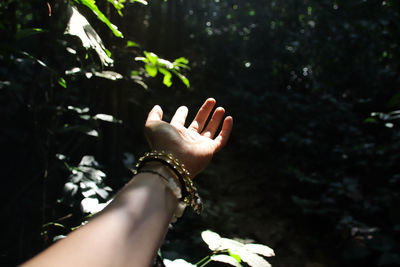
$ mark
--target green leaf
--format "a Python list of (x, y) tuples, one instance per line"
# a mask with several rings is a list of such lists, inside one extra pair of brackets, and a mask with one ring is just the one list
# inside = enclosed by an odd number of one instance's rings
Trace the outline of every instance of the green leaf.
[(60, 77), (58, 81), (59, 85), (60, 85), (64, 88), (67, 88), (67, 85), (65, 79), (61, 77), (61, 79)]
[(182, 57), (175, 59), (174, 63), (179, 63), (188, 64), (189, 62), (186, 58)]
[(46, 32), (46, 31), (40, 28), (25, 28), (27, 29), (22, 29), (18, 30), (16, 34), (15, 33), (15, 38), (18, 40), (20, 40), (33, 35)]
[(237, 254), (236, 254), (230, 250), (228, 248), (228, 251), (229, 255), (240, 263), (241, 261), (241, 259), (239, 255)]
[(152, 64), (156, 65), (158, 61), (158, 56), (155, 54), (151, 52), (148, 52), (144, 51), (144, 53), (146, 57)]
[(154, 65), (150, 64), (146, 64), (145, 67), (145, 68), (147, 72), (151, 77), (155, 77), (157, 74), (157, 67)]
[(190, 88), (190, 83), (188, 79), (189, 78), (187, 78), (182, 74), (176, 71), (177, 70), (172, 70), (173, 73), (178, 76), (179, 79), (184, 83), (187, 88)]
[(117, 27), (111, 23), (107, 17), (100, 11), (96, 4), (96, 1), (94, 0), (75, 0), (76, 3), (82, 4), (86, 6), (90, 9), (91, 9), (94, 14), (96, 15), (99, 20), (106, 24), (116, 37), (118, 37), (123, 38), (123, 34), (119, 31)]
[(172, 79), (171, 81), (172, 75), (167, 69), (163, 68), (159, 68), (159, 70), (164, 76), (163, 80), (163, 84), (167, 86), (168, 87), (170, 87), (172, 84)]
[(112, 4), (117, 11), (120, 16), (124, 16), (123, 15), (121, 11), (124, 7), (123, 2), (125, 2), (125, 0), (107, 0), (108, 2)]
[(128, 40), (126, 46), (127, 48), (132, 47), (140, 47), (140, 45), (138, 43)]
[(377, 123), (377, 120), (375, 118), (371, 117), (367, 118), (362, 122), (367, 123)]

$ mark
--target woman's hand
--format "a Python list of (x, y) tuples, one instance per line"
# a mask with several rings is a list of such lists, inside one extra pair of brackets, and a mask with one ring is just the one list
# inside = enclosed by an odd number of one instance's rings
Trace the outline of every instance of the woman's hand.
[[(203, 170), (207, 165), (215, 152), (219, 151), (228, 141), (233, 125), (233, 119), (229, 116), (223, 120), (225, 111), (222, 107), (218, 107), (214, 112), (208, 124), (206, 125), (207, 120), (211, 113), (216, 102), (213, 98), (209, 98), (204, 103), (198, 112), (192, 123), (186, 128), (184, 124), (188, 113), (188, 108), (184, 106), (178, 108), (170, 123), (168, 123), (162, 120), (163, 112), (160, 106), (156, 105), (149, 113), (145, 126), (145, 135), (152, 150), (163, 150), (172, 154), (185, 164), (186, 168), (193, 177)], [(217, 130), (223, 119), (222, 129), (214, 139)]]

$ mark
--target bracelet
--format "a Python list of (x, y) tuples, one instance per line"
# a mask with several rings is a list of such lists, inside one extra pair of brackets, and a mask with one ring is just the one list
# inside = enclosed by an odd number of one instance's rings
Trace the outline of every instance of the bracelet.
[(136, 174), (141, 173), (150, 173), (155, 174), (162, 178), (163, 179), (179, 201), (182, 197), (181, 189), (178, 185), (175, 179), (171, 177), (169, 178), (166, 177), (159, 172), (153, 170), (147, 169), (140, 169), (140, 170), (136, 172)]
[[(178, 200), (182, 199), (181, 189), (177, 182), (175, 177), (172, 177), (168, 178), (159, 172), (154, 170), (146, 169), (140, 169), (139, 171), (135, 171), (135, 175), (141, 173), (151, 173), (157, 175), (162, 178), (163, 181), (176, 197)], [(175, 223), (179, 217), (180, 218), (183, 214), (185, 207), (186, 209), (186, 205), (183, 201), (179, 201), (178, 205), (175, 210), (173, 216), (171, 220), (171, 223)]]
[(142, 157), (138, 161), (136, 165), (138, 171), (146, 162), (153, 161), (158, 161), (162, 163), (168, 167), (178, 177), (180, 182), (182, 186), (183, 202), (187, 205), (192, 207), (196, 213), (200, 214), (202, 210), (202, 202), (200, 197), (198, 194), (197, 189), (194, 185), (189, 172), (185, 168), (184, 164), (183, 164), (171, 154), (164, 151), (151, 151), (153, 152), (148, 152)]

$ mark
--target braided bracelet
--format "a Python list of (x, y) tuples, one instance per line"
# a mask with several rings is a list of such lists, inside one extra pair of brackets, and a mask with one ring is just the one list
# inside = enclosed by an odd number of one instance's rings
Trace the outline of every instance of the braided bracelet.
[(179, 179), (181, 185), (185, 185), (182, 188), (183, 198), (183, 202), (187, 205), (192, 207), (196, 213), (200, 214), (202, 209), (202, 202), (200, 197), (198, 194), (197, 189), (194, 185), (189, 172), (185, 168), (184, 164), (180, 163), (180, 161), (171, 154), (164, 151), (151, 151), (153, 152), (148, 152), (142, 157), (137, 161), (136, 168), (139, 170), (146, 162), (153, 161), (158, 161), (162, 163), (171, 169), (176, 175)]

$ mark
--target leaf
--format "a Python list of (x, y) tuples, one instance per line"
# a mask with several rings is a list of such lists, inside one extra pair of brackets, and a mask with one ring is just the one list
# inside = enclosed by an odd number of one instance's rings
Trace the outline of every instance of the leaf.
[(106, 114), (96, 114), (93, 118), (95, 119), (109, 122), (113, 122), (122, 123), (122, 121), (121, 120), (117, 120), (114, 116)]
[(99, 77), (111, 80), (118, 80), (123, 78), (124, 77), (120, 74), (116, 72), (112, 71), (107, 71), (97, 72), (97, 71), (93, 73), (97, 77)]
[(64, 34), (68, 34), (76, 36), (82, 41), (83, 46), (87, 49), (94, 49), (98, 55), (103, 65), (108, 66), (113, 65), (113, 61), (108, 55), (106, 50), (100, 37), (86, 19), (86, 18), (79, 13), (76, 8), (72, 7), (72, 14), (70, 18), (65, 31)]
[(248, 264), (253, 267), (271, 267), (271, 264), (261, 257), (256, 254), (248, 252), (245, 250), (241, 250), (237, 252), (242, 260)]
[(151, 52), (148, 52), (144, 51), (144, 53), (146, 57), (152, 64), (156, 65), (158, 61), (158, 56), (155, 54)]
[(225, 255), (214, 255), (210, 258), (214, 261), (216, 261), (225, 263), (229, 264), (233, 266), (241, 267), (242, 266), (236, 259), (231, 256)]
[(194, 265), (182, 259), (176, 259), (172, 261), (168, 259), (164, 259), (163, 262), (164, 263), (166, 267), (196, 267), (196, 265)]
[(239, 262), (241, 262), (241, 259), (239, 255), (237, 254), (236, 254), (230, 250), (228, 250), (229, 255), (233, 258)]
[(108, 2), (112, 4), (117, 11), (120, 16), (124, 16), (123, 15), (121, 11), (124, 7), (124, 6), (121, 0), (107, 0)]
[(16, 34), (15, 35), (16, 40), (20, 40), (28, 37), (34, 35), (46, 32), (46, 31), (40, 28), (25, 28), (27, 29), (22, 29), (18, 30)]
[(172, 70), (173, 73), (178, 76), (179, 79), (184, 83), (187, 88), (190, 88), (190, 83), (189, 81), (185, 76), (178, 72), (174, 70)]
[(99, 135), (98, 131), (88, 126), (84, 125), (76, 125), (72, 126), (66, 125), (61, 129), (60, 128), (59, 132), (62, 133), (73, 131), (80, 132), (90, 136), (98, 137)]
[(255, 253), (268, 257), (275, 256), (275, 254), (273, 250), (269, 247), (265, 245), (259, 244), (245, 244), (244, 247), (247, 250), (253, 253)]
[(149, 3), (147, 1), (143, 0), (131, 0), (131, 2), (137, 2), (143, 4), (143, 5), (147, 5)]
[(175, 59), (174, 63), (179, 63), (188, 64), (189, 62), (186, 58), (182, 57)]
[(172, 84), (172, 80), (171, 82), (172, 75), (169, 71), (164, 68), (159, 68), (159, 70), (164, 76), (163, 80), (163, 84), (167, 86), (168, 87), (170, 87)]
[(127, 48), (132, 47), (140, 47), (140, 45), (138, 43), (128, 40), (126, 46)]
[(106, 24), (116, 37), (124, 38), (123, 37), (123, 35), (118, 29), (115, 25), (111, 24), (111, 23), (105, 15), (100, 11), (95, 2), (95, 0), (75, 0), (75, 2), (80, 3), (86, 6), (90, 9), (91, 9), (94, 14), (96, 15), (99, 20)]
[(67, 85), (65, 79), (61, 77), (62, 78), (59, 78), (58, 82), (63, 88), (67, 88)]
[(209, 230), (208, 230), (201, 232), (201, 236), (205, 243), (209, 246), (210, 250), (214, 251), (218, 249), (221, 245), (221, 236), (216, 233)]
[(147, 72), (151, 77), (155, 77), (157, 74), (157, 67), (151, 64), (147, 64), (146, 63), (145, 68)]

